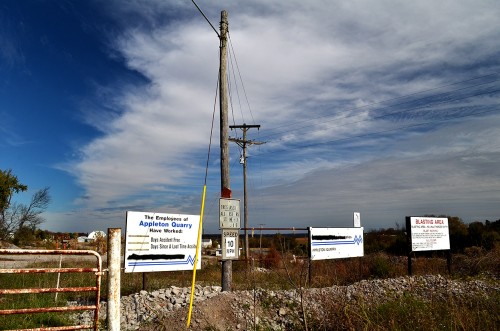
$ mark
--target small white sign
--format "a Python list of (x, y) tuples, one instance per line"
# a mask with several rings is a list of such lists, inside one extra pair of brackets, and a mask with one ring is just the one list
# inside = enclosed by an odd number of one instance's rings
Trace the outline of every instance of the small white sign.
[(450, 249), (449, 227), (447, 218), (419, 217), (409, 217), (409, 225), (407, 219), (407, 228), (410, 232), (411, 243), (412, 251), (446, 250)]
[[(141, 272), (164, 271), (189, 270), (193, 269), (196, 251), (200, 215), (194, 215), (170, 214), (163, 213), (127, 211), (126, 217), (126, 241), (124, 258), (125, 268), (125, 272)], [(198, 260), (196, 266), (197, 269), (201, 269), (201, 244), (198, 250)]]
[(353, 227), (361, 227), (360, 213), (358, 212), (354, 212), (353, 215)]
[(232, 237), (234, 238), (225, 238), (225, 255), (227, 258), (236, 257), (236, 248), (235, 250), (236, 244), (236, 238)]
[(238, 259), (239, 251), (238, 244), (239, 230), (233, 229), (222, 229), (222, 260), (231, 259)]
[(357, 228), (310, 228), (309, 234), (310, 250), (310, 256), (311, 260), (317, 260), (343, 258), (356, 257), (364, 256), (363, 233), (363, 227)]
[(240, 227), (240, 200), (236, 199), (220, 198), (219, 209), (220, 223), (219, 225), (220, 229), (234, 228), (239, 229)]

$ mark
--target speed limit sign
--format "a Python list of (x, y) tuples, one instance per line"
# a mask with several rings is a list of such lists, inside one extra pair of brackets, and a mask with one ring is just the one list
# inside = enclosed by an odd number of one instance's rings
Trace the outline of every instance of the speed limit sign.
[(239, 255), (238, 241), (239, 231), (234, 229), (222, 229), (222, 259), (238, 259)]

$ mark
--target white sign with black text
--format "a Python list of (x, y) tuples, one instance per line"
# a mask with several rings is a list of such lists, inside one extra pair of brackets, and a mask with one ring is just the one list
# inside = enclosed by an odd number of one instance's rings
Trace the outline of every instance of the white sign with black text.
[(363, 233), (363, 227), (351, 228), (313, 228), (309, 228), (310, 256), (311, 260), (317, 260), (343, 258), (356, 257), (364, 256)]
[[(193, 269), (196, 251), (200, 215), (165, 214), (167, 213), (142, 212), (127, 211), (126, 216), (126, 241), (124, 258), (125, 268), (125, 272), (143, 272), (189, 270)], [(201, 270), (201, 253), (199, 246), (198, 253), (199, 257), (197, 263), (196, 268)]]
[(240, 229), (240, 200), (236, 199), (220, 198), (219, 203), (219, 214), (220, 220), (219, 225), (219, 229), (234, 228)]
[(222, 229), (222, 260), (231, 259), (239, 259), (239, 247), (238, 243), (239, 231), (238, 229)]
[(412, 251), (448, 250), (450, 249), (449, 227), (447, 218), (425, 217), (407, 217), (407, 228), (410, 232), (411, 247)]

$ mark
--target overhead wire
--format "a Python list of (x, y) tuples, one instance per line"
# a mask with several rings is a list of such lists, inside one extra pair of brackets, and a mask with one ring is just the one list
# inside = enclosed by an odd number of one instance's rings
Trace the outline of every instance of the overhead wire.
[[(433, 95), (389, 105), (378, 110), (388, 109), (407, 104), (426, 100), (426, 104), (398, 111), (385, 114), (381, 114), (370, 118), (347, 123), (339, 124), (344, 126), (346, 125), (375, 120), (387, 117), (408, 113), (415, 110), (431, 107), (431, 105), (437, 105), (450, 103), (485, 94), (497, 93), (500, 90), (487, 91), (467, 96), (455, 97), (450, 100), (430, 100), (449, 95), (456, 92), (468, 90), (473, 88), (492, 83), (499, 79), (472, 85)], [(255, 156), (301, 148), (306, 148), (374, 135), (376, 135), (426, 125), (450, 121), (466, 117), (484, 114), (495, 111), (497, 109), (489, 110), (440, 119), (408, 125), (390, 129), (372, 132), (341, 138), (309, 144), (304, 144), (290, 145), (280, 150), (262, 152), (260, 145), (258, 152)], [(491, 77), (500, 74), (497, 72), (448, 84), (401, 96), (380, 101), (354, 108), (346, 109), (346, 113), (375, 106), (399, 100), (453, 86)], [(252, 120), (254, 121), (253, 115), (243, 81), (230, 36), (228, 32), (230, 44), (230, 50), (229, 54), (235, 91), (243, 120), (245, 120), (235, 72), (237, 71)], [(285, 124), (274, 128), (274, 129), (285, 128), (289, 129), (265, 135), (262, 138), (272, 137), (290, 132), (289, 128), (296, 126), (300, 126), (297, 130), (303, 130), (317, 125), (317, 122), (306, 126), (304, 124), (333, 116), (329, 114), (293, 123)], [(350, 113), (321, 122), (321, 124), (347, 118), (359, 116), (361, 114), (352, 114)], [(233, 119), (233, 124), (235, 121), (232, 89), (229, 88), (230, 101)], [(221, 37), (217, 31), (194, 1), (191, 0), (219, 37)], [(207, 178), (209, 161), (207, 157), (207, 163), (205, 177), (205, 185)], [(333, 125), (326, 129), (330, 130), (339, 125)], [(233, 163), (232, 168), (236, 166), (237, 158)], [(229, 74), (228, 82), (232, 81)], [(214, 117), (212, 119), (212, 130), (213, 126)], [(234, 68), (233, 61), (236, 66), (236, 71)]]
[[(209, 163), (213, 133), (215, 114), (216, 105), (218, 89), (220, 83), (219, 81), (220, 77), (218, 75), (216, 92), (214, 104), (214, 108), (212, 118), (211, 128), (208, 151), (207, 154), (207, 160), (205, 169), (205, 173), (200, 213), (199, 226), (198, 228), (197, 241), (193, 266), (193, 271), (191, 289), (191, 293), (188, 314), (186, 323), (186, 327), (189, 328), (190, 324), (193, 304), (194, 299), (194, 295), (196, 276), (197, 265), (200, 258), (199, 255), (201, 244), (201, 238), (205, 205), (206, 192), (208, 173)], [(205, 19), (215, 32), (220, 40), (220, 35), (194, 0), (192, 2)]]
[[(426, 103), (400, 111), (379, 115), (372, 118), (340, 124), (347, 125), (376, 120), (381, 118), (393, 116), (410, 112), (415, 110), (428, 108), (437, 105), (450, 104), (458, 101), (476, 97), (487, 94), (493, 94), (499, 92), (499, 90), (491, 90), (481, 91), (473, 94), (456, 96), (443, 100), (434, 100), (440, 97), (453, 96), (453, 93), (459, 92), (486, 85), (496, 82), (499, 79), (496, 79), (476, 84), (447, 91), (442, 93), (431, 95), (416, 99), (409, 100), (401, 103), (390, 105), (383, 108), (392, 108), (401, 105), (422, 101), (426, 101)], [(315, 143), (291, 145), (277, 149), (269, 149), (266, 151), (262, 151), (261, 145), (254, 155), (259, 162), (262, 162), (262, 156), (270, 154), (287, 152), (287, 151), (313, 147), (357, 139), (364, 137), (384, 134), (401, 130), (415, 128), (436, 123), (441, 123), (455, 120), (461, 118), (490, 113), (498, 109), (485, 110), (487, 111), (475, 112), (470, 114), (454, 115), (448, 118), (412, 124), (390, 129), (372, 132), (341, 138)], [(364, 106), (359, 108), (380, 104), (388, 101), (401, 99), (435, 90), (468, 82), (483, 78), (488, 78), (499, 74), (494, 72), (493, 74), (485, 75), (469, 79), (414, 93)], [(342, 118), (356, 117), (351, 115)], [(268, 137), (273, 136), (269, 134), (263, 137)], [(332, 130), (335, 126), (328, 128)], [(436, 109), (430, 109), (431, 112)]]
[[(233, 62), (235, 62), (235, 60), (234, 53), (230, 52), (231, 48), (230, 47), (228, 53), (229, 57), (230, 61), (229, 61), (231, 69), (230, 72), (231, 72), (234, 83), (234, 87), (235, 89), (239, 107), (241, 116), (243, 121), (244, 122), (245, 122), (245, 118), (241, 104), (241, 102), (238, 85), (235, 74), (235, 71)], [(228, 81), (230, 81), (231, 77), (230, 78), (231, 75), (228, 74)], [(231, 104), (233, 108), (232, 101), (232, 95), (230, 95), (231, 103)], [(234, 116), (234, 111), (233, 113), (233, 118)], [(233, 124), (234, 122), (234, 117), (233, 119)], [(229, 90), (231, 90), (230, 87)]]
[[(464, 91), (496, 82), (498, 78), (487, 82), (483, 82), (476, 84), (447, 91), (440, 93), (406, 101), (388, 106), (383, 108), (392, 108), (401, 105), (423, 101), (426, 101), (426, 103), (410, 108), (394, 112), (383, 114), (371, 118), (341, 124), (342, 126), (351, 125), (363, 122), (375, 120), (400, 114), (408, 113), (411, 111), (428, 108), (437, 105), (447, 104), (487, 94), (493, 94), (499, 92), (499, 90), (488, 90), (469, 95), (462, 95), (455, 97), (442, 100), (434, 100), (441, 97), (449, 96), (457, 92)], [(495, 111), (494, 109), (480, 112), (475, 112), (471, 114), (464, 114), (443, 119), (424, 122), (401, 126), (394, 128), (372, 132), (315, 143), (290, 145), (277, 149), (262, 151), (260, 145), (257, 152), (253, 155), (257, 157), (271, 153), (279, 153), (301, 148), (307, 148), (360, 138), (368, 136), (376, 135), (427, 125), (438, 122), (439, 123), (450, 121), (461, 118), (484, 114)], [(406, 98), (428, 92), (459, 84), (476, 80), (482, 78), (487, 78), (497, 75), (498, 73), (485, 75), (469, 79), (406, 95), (358, 107), (353, 109), (358, 109), (400, 99)], [(235, 158), (231, 167), (234, 170), (237, 166), (237, 158)], [(343, 119), (356, 116), (350, 115), (342, 116)], [(336, 126), (332, 126), (327, 129), (332, 129)], [(263, 136), (269, 137), (277, 134)], [(312, 127), (313, 125), (300, 128)], [(303, 122), (311, 121), (310, 119)]]
[[(229, 83), (233, 78), (233, 84), (229, 86), (230, 104), (232, 108), (233, 123), (235, 123), (234, 114), (234, 108), (232, 88), (234, 86), (235, 91), (242, 119), (244, 123), (246, 122), (240, 95), (240, 90), (239, 86), (241, 83), (241, 88), (251, 117), (252, 123), (255, 123), (254, 117), (252, 111), (241, 73), (231, 37), (228, 31), (229, 48), (229, 52), (230, 66), (232, 76), (228, 74), (228, 79)], [(240, 158), (242, 154), (242, 147), (237, 144), (237, 149), (238, 153), (231, 163), (230, 168), (233, 173), (238, 167), (240, 162)], [(238, 177), (240, 177), (242, 173), (241, 171), (238, 171)], [(236, 131), (235, 134), (238, 139), (238, 131)], [(254, 186), (250, 185), (250, 191)], [(237, 80), (236, 73), (239, 75)], [(259, 162), (262, 161), (258, 158)], [(248, 162), (245, 159), (244, 162)], [(251, 192), (247, 192), (248, 195)]]
[(243, 80), (237, 59), (232, 42), (232, 40), (229, 32), (228, 31), (228, 36), (230, 48), (234, 56), (234, 59), (239, 77), (242, 87), (245, 98), (252, 120), (253, 123), (255, 123), (252, 110), (250, 104)]
[[(387, 113), (365, 119), (357, 120), (346, 123), (332, 125), (327, 128), (331, 130), (338, 126), (352, 125), (364, 122), (368, 122), (383, 118), (411, 112), (417, 110), (431, 107), (432, 105), (446, 104), (479, 96), (486, 94), (490, 94), (498, 92), (498, 90), (491, 90), (481, 91), (477, 93), (463, 96), (462, 95), (442, 100), (436, 100), (437, 98), (478, 87), (497, 82), (500, 79), (496, 79), (451, 90), (436, 94), (429, 95), (418, 99), (413, 99), (399, 103), (390, 105), (381, 109), (387, 109), (397, 107), (403, 105), (417, 102), (427, 100), (427, 103), (422, 104), (394, 112)], [(435, 91), (440, 89), (494, 76), (500, 74), (496, 72), (488, 75), (479, 76), (464, 80), (409, 94), (394, 98), (372, 103), (359, 107), (346, 109), (346, 112), (371, 106), (377, 105), (396, 100), (398, 100), (425, 93), (431, 91)], [(356, 117), (358, 115), (347, 114), (328, 121), (322, 121), (321, 124), (336, 120), (340, 120), (352, 117)], [(262, 136), (260, 138), (267, 138), (282, 134), (287, 134), (292, 131), (288, 130)], [(295, 132), (304, 129), (317, 126), (317, 122), (313, 124), (305, 125), (294, 129)], [(290, 146), (286, 148), (282, 148), (278, 151), (281, 152), (291, 149), (301, 148), (303, 145), (299, 145)], [(270, 151), (261, 152), (264, 147), (260, 146), (257, 152), (254, 156), (264, 155), (270, 153)], [(309, 122), (315, 119), (306, 119), (308, 120), (280, 126), (278, 128)], [(356, 136), (341, 138), (340, 141), (351, 139), (356, 139), (365, 135)], [(332, 115), (317, 117), (316, 119), (331, 117)], [(327, 130), (323, 128), (315, 131), (316, 132)], [(283, 140), (283, 138), (273, 139), (275, 141)], [(402, 126), (400, 129), (406, 128), (406, 126)]]
[(200, 13), (205, 19), (215, 32), (217, 35), (219, 39), (220, 37), (220, 35), (216, 28), (213, 25), (209, 20), (202, 10), (201, 9), (196, 3), (194, 0), (191, 0), (192, 2), (196, 7)]
[(216, 92), (215, 95), (214, 105), (212, 117), (211, 128), (210, 134), (209, 143), (207, 154), (207, 158), (205, 170), (204, 185), (208, 184), (207, 183), (209, 165), (211, 150), (212, 141), (214, 125), (216, 108), (218, 93), (219, 86), (220, 82), (219, 76), (217, 76)]

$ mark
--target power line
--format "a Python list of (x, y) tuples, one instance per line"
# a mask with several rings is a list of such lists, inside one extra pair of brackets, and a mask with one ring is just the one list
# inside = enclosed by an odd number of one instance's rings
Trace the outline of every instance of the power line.
[(236, 66), (239, 78), (242, 85), (242, 87), (245, 98), (250, 114), (252, 118), (252, 122), (255, 122), (254, 119), (251, 107), (249, 102), (248, 97), (239, 67), (235, 51), (234, 50), (231, 38), (230, 33), (228, 33), (230, 48), (231, 52), (232, 51)]
[(201, 14), (212, 28), (215, 32), (217, 35), (219, 39), (220, 37), (220, 35), (216, 28), (213, 25), (209, 20), (206, 15), (205, 15), (201, 9), (196, 3), (194, 0), (192, 0), (192, 2), (196, 7)]

